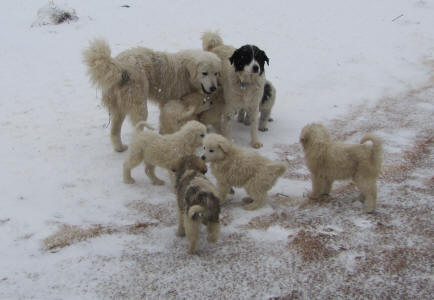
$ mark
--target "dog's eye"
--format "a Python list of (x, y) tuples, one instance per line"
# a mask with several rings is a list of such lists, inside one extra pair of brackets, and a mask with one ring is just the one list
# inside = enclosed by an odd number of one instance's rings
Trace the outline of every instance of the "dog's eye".
[(203, 72), (202, 74), (203, 76), (207, 76), (208, 74), (208, 72)]
[(212, 149), (210, 149), (209, 152), (211, 152), (211, 153), (215, 151)]
[(216, 76), (217, 76), (220, 74), (218, 73), (213, 74)]
[(203, 137), (206, 135), (202, 134), (199, 136), (203, 138)]

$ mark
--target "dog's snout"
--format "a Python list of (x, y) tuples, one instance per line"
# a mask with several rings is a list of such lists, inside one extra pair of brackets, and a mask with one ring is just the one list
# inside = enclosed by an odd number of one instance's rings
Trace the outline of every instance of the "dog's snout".
[(254, 73), (256, 73), (260, 70), (259, 69), (258, 65), (254, 65), (252, 69)]
[(210, 89), (211, 92), (215, 92), (216, 91), (216, 87), (215, 86), (211, 86)]
[(201, 159), (205, 161), (206, 159), (207, 158), (203, 155), (202, 154)]
[(204, 174), (204, 176), (207, 172), (207, 170), (202, 170), (202, 174)]

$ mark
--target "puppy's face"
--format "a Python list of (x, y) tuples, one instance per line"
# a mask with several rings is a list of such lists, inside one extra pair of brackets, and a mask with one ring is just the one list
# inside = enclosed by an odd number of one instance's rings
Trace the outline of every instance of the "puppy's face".
[(230, 58), (230, 62), (234, 67), (236, 72), (245, 72), (249, 74), (255, 74), (262, 75), (264, 71), (264, 67), (265, 63), (269, 64), (269, 60), (267, 56), (264, 51), (253, 45), (246, 45), (236, 50)]
[(220, 136), (215, 134), (210, 134), (205, 137), (204, 143), (203, 152), (201, 159), (207, 162), (211, 162), (220, 160), (224, 159), (229, 150), (230, 146), (229, 142), (227, 140)]
[(189, 121), (181, 127), (180, 131), (182, 131), (185, 137), (186, 138), (192, 143), (198, 147), (202, 145), (202, 143), (207, 131), (206, 126), (199, 122), (194, 120), (190, 121)]
[(213, 53), (209, 52), (201, 53), (201, 56), (197, 58), (196, 65), (190, 71), (190, 75), (197, 90), (207, 95), (211, 94), (217, 90), (218, 78), (220, 76), (221, 68), (221, 60)]
[(172, 171), (179, 175), (182, 175), (185, 171), (190, 170), (194, 170), (199, 172), (203, 174), (206, 174), (208, 169), (204, 161), (200, 158), (194, 155), (190, 155), (183, 157), (177, 164), (177, 165), (172, 168)]

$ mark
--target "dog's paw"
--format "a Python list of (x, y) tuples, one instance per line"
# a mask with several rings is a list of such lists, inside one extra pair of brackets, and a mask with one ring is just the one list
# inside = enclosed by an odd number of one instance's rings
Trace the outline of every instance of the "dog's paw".
[(261, 127), (263, 126), (259, 127), (259, 130), (263, 132), (268, 131), (268, 128), (266, 127)]
[(207, 240), (209, 243), (216, 243), (218, 238), (217, 236), (213, 235), (208, 235)]
[(177, 229), (176, 236), (180, 237), (184, 237), (186, 235), (185, 232), (186, 231), (178, 230)]
[(262, 206), (262, 204), (249, 197), (247, 197), (242, 199), (243, 204), (243, 208), (246, 210), (255, 210)]
[(156, 180), (151, 183), (154, 185), (165, 185), (165, 182), (162, 180)]
[(373, 213), (375, 209), (375, 205), (370, 205), (366, 203), (365, 202), (364, 209), (364, 213)]
[(119, 145), (114, 148), (115, 151), (119, 152), (123, 152), (127, 150), (128, 148), (128, 146), (126, 145), (121, 144), (123, 145)]
[(275, 120), (273, 118), (269, 118), (268, 120), (269, 122), (273, 122)]
[(244, 122), (243, 122), (245, 126), (250, 126), (251, 124), (252, 123), (248, 120), (244, 120)]
[(307, 194), (307, 197), (312, 200), (317, 200), (321, 197), (320, 196), (315, 194), (312, 192), (311, 192)]
[(124, 178), (123, 182), (126, 184), (134, 184), (135, 182), (136, 181), (132, 178)]
[(257, 141), (258, 142), (252, 142), (252, 147), (256, 149), (258, 149), (264, 146), (263, 145), (261, 142)]

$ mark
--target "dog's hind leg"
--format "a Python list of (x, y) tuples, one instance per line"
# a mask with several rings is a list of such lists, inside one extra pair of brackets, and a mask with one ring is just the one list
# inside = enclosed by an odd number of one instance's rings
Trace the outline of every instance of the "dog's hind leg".
[(377, 191), (376, 180), (363, 178), (359, 177), (355, 177), (354, 180), (362, 195), (362, 200), (364, 197), (364, 212), (366, 213), (370, 213), (374, 211), (376, 207), (377, 197)]
[(120, 152), (122, 152), (128, 149), (128, 146), (122, 144), (121, 135), (121, 130), (123, 122), (125, 118), (125, 114), (122, 113), (118, 110), (111, 110), (110, 112), (111, 128), (111, 134), (110, 132), (112, 145), (115, 151)]
[(158, 178), (155, 174), (155, 165), (145, 164), (145, 172), (151, 181), (153, 185), (164, 185), (165, 183), (164, 181)]
[(257, 149), (262, 147), (263, 145), (259, 140), (258, 134), (259, 116), (259, 107), (254, 106), (256, 107), (253, 108), (248, 110), (247, 113), (251, 121), (250, 127), (251, 139), (251, 143), (252, 147)]
[(123, 179), (124, 183), (128, 184), (132, 184), (136, 181), (131, 177), (131, 170), (138, 165), (143, 161), (143, 153), (140, 151), (135, 151), (135, 149), (131, 149), (125, 162), (124, 161), (123, 170)]
[(270, 119), (271, 110), (262, 110), (260, 115), (259, 128), (260, 131), (268, 131), (268, 129), (267, 125)]
[(186, 235), (185, 233), (184, 220), (184, 216), (183, 218), (184, 213), (178, 207), (177, 212), (178, 210), (178, 227), (176, 235), (182, 237)]
[(218, 192), (220, 200), (220, 204), (224, 204), (226, 201), (227, 194), (231, 191), (232, 187), (231, 186), (224, 183), (222, 183), (218, 182)]
[(189, 250), (188, 252), (192, 254), (196, 252), (196, 249), (199, 236), (199, 231), (200, 221), (191, 219), (188, 215), (189, 214), (184, 214), (184, 222), (185, 230), (187, 238), (189, 241)]
[(240, 109), (238, 112), (238, 114), (237, 118), (238, 122), (243, 123), (244, 123), (245, 117), (246, 117), (246, 113), (244, 109)]
[(311, 199), (318, 199), (321, 195), (326, 194), (330, 191), (331, 187), (331, 183), (327, 184), (330, 183), (324, 178), (320, 178), (320, 176), (312, 174), (312, 192), (307, 195)]

